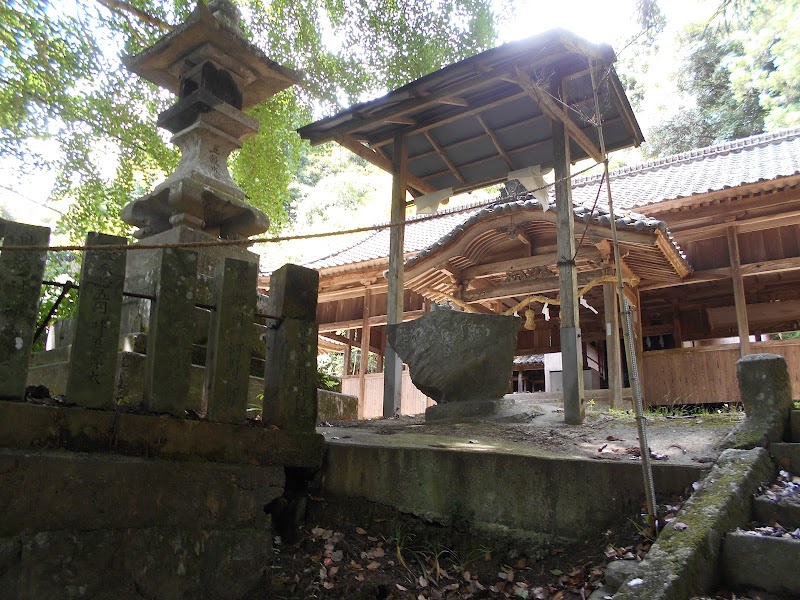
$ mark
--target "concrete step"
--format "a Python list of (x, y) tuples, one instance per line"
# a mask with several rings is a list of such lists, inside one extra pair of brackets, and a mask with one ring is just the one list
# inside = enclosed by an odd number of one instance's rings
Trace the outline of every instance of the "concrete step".
[(737, 531), (728, 533), (723, 543), (721, 562), (723, 578), (727, 585), (736, 589), (748, 589), (755, 588), (771, 593), (794, 597), (800, 596), (800, 572), (797, 567), (800, 563), (800, 540), (771, 537), (764, 537)]
[(772, 443), (769, 447), (770, 454), (780, 469), (791, 472), (796, 475), (800, 475), (800, 443)]
[(760, 523), (769, 524), (778, 523), (786, 529), (791, 530), (800, 527), (800, 494), (794, 494), (794, 495), (781, 498), (776, 500), (763, 496), (756, 498), (754, 504), (754, 520)]

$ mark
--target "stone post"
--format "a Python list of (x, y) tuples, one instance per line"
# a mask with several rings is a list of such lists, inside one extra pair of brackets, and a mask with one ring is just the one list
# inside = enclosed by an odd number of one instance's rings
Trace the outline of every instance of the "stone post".
[(255, 263), (228, 258), (217, 266), (215, 280), (215, 310), (212, 316), (208, 342), (207, 377), (208, 411), (206, 416), (210, 421), (238, 423), (246, 419), (248, 383), (250, 369), (251, 341), (254, 318), (258, 269)]
[[(114, 404), (114, 393), (126, 258), (126, 252), (97, 252), (87, 251), (83, 257), (74, 337), (71, 350), (66, 392), (67, 401), (86, 407), (97, 408), (112, 408)], [(90, 232), (86, 240), (86, 246), (115, 245), (127, 245), (127, 240), (123, 237)]]
[(745, 422), (731, 432), (722, 443), (724, 448), (750, 449), (759, 446), (765, 446), (772, 442), (782, 442), (789, 424), (790, 413), (793, 406), (791, 382), (785, 357), (774, 354), (752, 354), (737, 360), (737, 371), (740, 393), (747, 417)]
[[(0, 245), (0, 399), (22, 399), (25, 392), (28, 369), (32, 347), (47, 251), (3, 251)], [(21, 224), (0, 219), (0, 236), (5, 246), (47, 246), (49, 242), (49, 228)]]
[(267, 333), (264, 404), (263, 414), (265, 426), (274, 425), (282, 429), (301, 431), (314, 431), (317, 414), (317, 346), (318, 324), (316, 320), (319, 275), (316, 271), (287, 263), (271, 275), (268, 308), (269, 314), (281, 318), (269, 325)]
[(154, 412), (164, 412), (183, 417), (188, 409), (199, 411), (201, 402), (190, 402), (188, 393), (194, 321), (194, 310), (197, 275), (197, 253), (186, 249), (177, 248), (160, 250), (156, 266), (155, 297), (152, 303), (149, 326), (144, 386), (144, 401), (147, 408)]

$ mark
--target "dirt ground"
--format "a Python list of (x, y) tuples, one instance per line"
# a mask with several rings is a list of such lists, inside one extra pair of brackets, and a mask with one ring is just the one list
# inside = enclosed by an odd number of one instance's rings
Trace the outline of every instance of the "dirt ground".
[[(531, 451), (553, 455), (613, 460), (638, 460), (640, 451), (636, 419), (632, 411), (613, 410), (600, 406), (590, 406), (582, 425), (568, 425), (564, 423), (563, 409), (556, 403), (519, 403), (520, 412), (513, 422), (491, 421), (460, 423), (425, 422), (423, 415), (361, 421), (340, 421), (324, 424), (318, 430), (329, 439), (365, 441), (373, 435), (431, 436), (430, 445), (436, 446), (442, 436), (465, 442), (494, 444), (500, 451)], [(743, 413), (735, 409), (712, 408), (689, 414), (681, 414), (677, 411), (647, 414), (646, 433), (652, 459), (684, 464), (713, 462), (719, 452), (718, 446), (730, 429), (744, 418)]]

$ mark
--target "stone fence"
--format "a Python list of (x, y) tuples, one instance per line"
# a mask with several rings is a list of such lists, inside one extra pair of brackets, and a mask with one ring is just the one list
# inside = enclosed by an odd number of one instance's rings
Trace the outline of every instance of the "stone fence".
[[(143, 412), (181, 417), (199, 415), (212, 422), (244, 423), (247, 417), (252, 335), (256, 303), (257, 264), (232, 258), (221, 260), (216, 266), (209, 294), (199, 294), (198, 254), (191, 249), (175, 247), (156, 250), (149, 318), (141, 399), (131, 399)], [(316, 312), (318, 275), (315, 271), (287, 264), (272, 275), (271, 291), (267, 305), (266, 347), (263, 424), (293, 431), (314, 431), (317, 410), (316, 371), (317, 333)], [(127, 251), (103, 250), (102, 246), (125, 246), (126, 238), (90, 232), (85, 246), (98, 248), (84, 251), (74, 332), (68, 360), (64, 398), (67, 403), (91, 409), (115, 409), (121, 315), (125, 285)], [(0, 251), (0, 400), (22, 400), (25, 395), (44, 270), (49, 229), (0, 220), (0, 237), (6, 247), (30, 246), (31, 250)], [(207, 339), (205, 383), (201, 394), (190, 392), (192, 349), (197, 323), (197, 300), (200, 295), (210, 297), (213, 303), (200, 305), (211, 312)]]

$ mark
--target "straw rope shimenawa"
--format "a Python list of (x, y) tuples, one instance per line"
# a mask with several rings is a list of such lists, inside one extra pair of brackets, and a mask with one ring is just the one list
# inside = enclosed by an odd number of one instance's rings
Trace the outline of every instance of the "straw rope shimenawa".
[[(125, 252), (139, 250), (148, 250), (178, 248), (194, 248), (236, 246), (248, 246), (263, 243), (271, 243), (322, 238), (372, 231), (378, 231), (394, 227), (389, 223), (377, 224), (344, 230), (286, 236), (260, 237), (246, 239), (226, 240), (221, 239), (198, 242), (168, 243), (164, 244), (100, 245), (95, 246), (75, 245), (47, 246), (10, 246), (0, 245), (0, 251), (25, 251), (29, 252), (40, 251), (62, 252), (60, 251)], [(424, 215), (416, 218), (415, 222), (429, 221), (454, 214), (472, 211), (478, 208), (498, 203), (497, 197), (482, 202), (472, 203), (467, 207), (450, 210), (446, 213), (440, 214)], [(582, 170), (549, 184), (527, 191), (533, 192), (549, 188), (563, 181), (569, 180), (585, 173), (600, 165), (594, 164)]]

